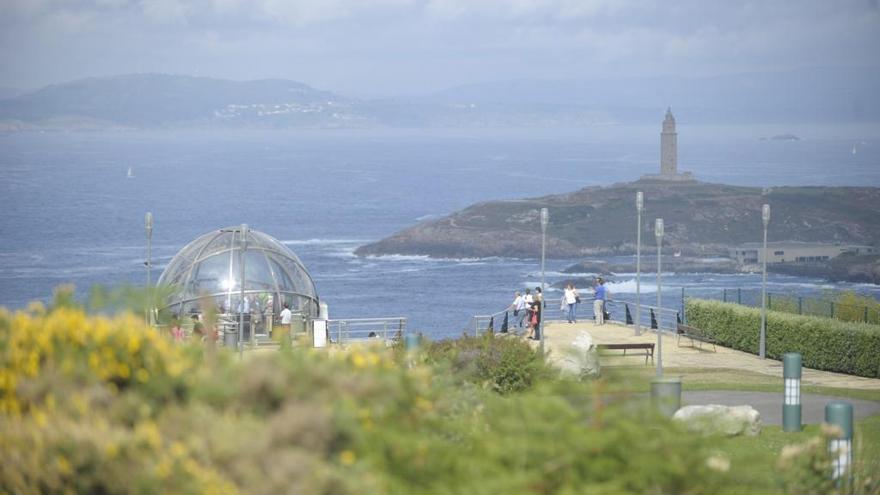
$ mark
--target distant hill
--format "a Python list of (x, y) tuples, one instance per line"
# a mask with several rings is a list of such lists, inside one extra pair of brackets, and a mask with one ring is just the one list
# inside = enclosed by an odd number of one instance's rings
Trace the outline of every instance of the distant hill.
[(668, 105), (692, 122), (712, 124), (880, 122), (880, 98), (876, 98), (876, 88), (880, 87), (880, 68), (836, 68), (704, 77), (611, 78), (600, 76), (575, 80), (522, 80), (490, 82), (457, 87), (417, 97), (367, 100), (346, 97), (290, 80), (235, 81), (166, 74), (135, 74), (78, 80), (3, 99), (0, 91), (0, 130), (124, 128), (235, 127), (471, 127), (571, 127), (615, 124), (654, 123)]
[(775, 72), (751, 73), (706, 77), (661, 76), (657, 77), (597, 77), (586, 79), (556, 80), (509, 80), (459, 86), (425, 96), (423, 100), (453, 104), (497, 107), (511, 105), (552, 108), (562, 106), (572, 109), (589, 110), (614, 122), (637, 123), (654, 122), (659, 109), (671, 106), (690, 120), (705, 123), (787, 123), (880, 122), (880, 99), (875, 95), (880, 83), (880, 67), (863, 68), (815, 68)]
[(762, 239), (761, 205), (766, 202), (772, 206), (772, 221), (769, 236), (770, 240), (853, 243), (875, 245), (880, 244), (880, 187), (777, 187), (766, 193), (760, 188), (692, 182), (639, 181), (605, 187), (588, 187), (572, 193), (537, 198), (479, 203), (442, 218), (417, 224), (380, 241), (360, 247), (356, 253), (360, 255), (406, 254), (440, 257), (485, 257), (489, 256), (534, 257), (540, 255), (541, 233), (538, 219), (540, 208), (548, 207), (551, 222), (547, 230), (547, 254), (551, 257), (576, 257), (601, 254), (626, 254), (635, 252), (636, 228), (635, 196), (638, 189), (645, 193), (642, 240), (647, 248), (654, 245), (653, 227), (655, 218), (664, 217), (666, 234), (664, 245), (689, 255), (726, 254), (728, 247)]
[(198, 77), (157, 74), (135, 74), (111, 77), (86, 79), (46, 87), (37, 91), (0, 102), (0, 118), (9, 123), (18, 122), (21, 127), (123, 127), (146, 128), (169, 126), (269, 126), (330, 125), (335, 120), (344, 120), (350, 103), (343, 97), (296, 82), (284, 80), (262, 80), (241, 82)]

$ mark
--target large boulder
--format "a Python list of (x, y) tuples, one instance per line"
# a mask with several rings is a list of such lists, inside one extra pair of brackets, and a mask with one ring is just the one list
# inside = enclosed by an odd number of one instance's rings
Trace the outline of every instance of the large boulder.
[(704, 434), (732, 436), (740, 435), (755, 436), (760, 433), (762, 425), (759, 412), (749, 405), (735, 406), (726, 406), (714, 404), (708, 405), (694, 405), (682, 407), (674, 414), (673, 419), (682, 423), (691, 431), (700, 432)]
[(587, 379), (599, 377), (601, 373), (597, 348), (593, 344), (591, 335), (587, 332), (582, 330), (577, 335), (571, 345), (571, 349), (562, 357), (560, 365), (563, 371), (576, 375), (579, 379)]

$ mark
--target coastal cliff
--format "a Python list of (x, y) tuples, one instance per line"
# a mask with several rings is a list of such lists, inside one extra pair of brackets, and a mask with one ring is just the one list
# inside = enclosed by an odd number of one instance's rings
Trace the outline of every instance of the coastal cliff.
[(541, 251), (540, 208), (549, 208), (550, 223), (547, 229), (547, 257), (574, 257), (631, 253), (635, 252), (636, 230), (635, 194), (640, 190), (645, 193), (645, 211), (642, 218), (642, 241), (646, 247), (654, 245), (654, 218), (665, 218), (664, 245), (688, 255), (726, 255), (728, 248), (747, 242), (761, 241), (762, 235), (761, 204), (768, 203), (773, 208), (769, 239), (775, 241), (835, 242), (874, 245), (880, 243), (880, 187), (779, 187), (767, 189), (706, 183), (695, 181), (674, 182), (644, 179), (639, 181), (603, 187), (588, 187), (571, 193), (518, 200), (492, 201), (476, 204), (442, 218), (420, 223), (381, 240), (358, 248), (356, 254), (364, 256), (393, 254), (424, 255), (435, 257), (537, 257)]

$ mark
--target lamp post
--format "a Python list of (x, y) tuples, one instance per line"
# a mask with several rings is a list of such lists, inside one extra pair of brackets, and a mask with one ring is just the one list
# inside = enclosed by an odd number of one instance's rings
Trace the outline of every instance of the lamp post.
[(547, 208), (542, 208), (540, 212), (540, 219), (542, 234), (541, 274), (541, 300), (539, 303), (539, 309), (540, 319), (539, 323), (540, 343), (540, 351), (542, 356), (544, 356), (544, 322), (543, 315), (545, 292), (545, 262), (546, 240), (546, 229), (549, 222), (549, 213)]
[(762, 269), (762, 297), (761, 320), (759, 351), (759, 355), (762, 359), (766, 358), (766, 277), (767, 255), (767, 232), (770, 219), (770, 205), (764, 204), (762, 208), (763, 234)]
[(682, 383), (680, 377), (664, 377), (662, 362), (662, 325), (661, 258), (662, 239), (664, 234), (664, 226), (662, 217), (655, 220), (655, 236), (657, 240), (657, 365), (656, 377), (651, 381), (651, 394), (652, 400), (661, 414), (671, 418), (681, 405), (681, 391)]
[(238, 340), (239, 350), (239, 357), (243, 357), (243, 342), (245, 306), (245, 264), (247, 248), (247, 244), (248, 224), (241, 224), (240, 231), (242, 246), (240, 257), (240, 277), (239, 282), (240, 286), (239, 325), (239, 336)]
[(662, 317), (661, 310), (662, 306), (661, 277), (661, 253), (662, 239), (664, 235), (664, 225), (662, 217), (655, 220), (655, 235), (657, 242), (657, 322), (658, 356), (656, 370), (657, 378), (663, 377), (662, 360)]
[(641, 310), (640, 309), (640, 259), (641, 237), (641, 216), (644, 205), (643, 192), (638, 190), (636, 197), (637, 219), (637, 260), (636, 283), (636, 310), (635, 327), (634, 332), (637, 337), (641, 334), (640, 319)]
[(151, 240), (153, 228), (153, 216), (151, 212), (147, 212), (145, 215), (145, 227), (147, 243), (146, 277), (147, 283), (146, 287), (147, 309), (146, 321), (147, 325), (151, 325), (152, 303), (151, 263)]

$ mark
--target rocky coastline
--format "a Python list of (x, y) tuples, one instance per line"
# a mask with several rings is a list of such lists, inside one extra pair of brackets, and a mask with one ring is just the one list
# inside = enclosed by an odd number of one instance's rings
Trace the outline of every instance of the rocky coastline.
[[(731, 263), (704, 263), (701, 258), (727, 258), (731, 249), (746, 242), (759, 241), (762, 237), (761, 204), (770, 204), (773, 212), (769, 240), (880, 245), (880, 187), (827, 187), (823, 186), (759, 188), (706, 183), (697, 181), (642, 180), (603, 187), (595, 186), (564, 194), (515, 200), (491, 201), (476, 204), (441, 218), (421, 222), (376, 242), (361, 246), (355, 251), (359, 256), (404, 255), (425, 255), (438, 258), (495, 257), (533, 258), (540, 255), (542, 240), (539, 218), (541, 208), (548, 208), (550, 220), (546, 234), (546, 253), (549, 258), (587, 258), (601, 256), (634, 254), (636, 246), (636, 191), (643, 191), (645, 198), (641, 237), (644, 249), (654, 246), (654, 218), (664, 218), (663, 252), (681, 256), (669, 258), (679, 272), (730, 272), (742, 270)], [(863, 265), (825, 270), (794, 265), (779, 269), (792, 274), (829, 277), (855, 281), (878, 281), (874, 265)], [(610, 272), (635, 270), (628, 267), (605, 267)]]

